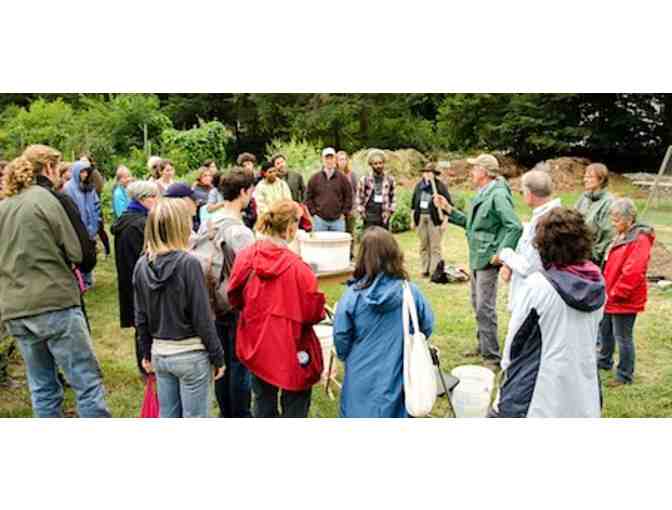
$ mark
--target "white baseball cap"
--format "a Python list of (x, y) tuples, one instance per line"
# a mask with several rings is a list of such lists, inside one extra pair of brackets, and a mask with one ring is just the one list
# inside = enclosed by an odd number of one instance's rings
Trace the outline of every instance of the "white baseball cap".
[(327, 155), (331, 155), (335, 156), (336, 154), (336, 153), (335, 149), (331, 147), (326, 147), (328, 148), (323, 149), (322, 153), (322, 157), (329, 156)]

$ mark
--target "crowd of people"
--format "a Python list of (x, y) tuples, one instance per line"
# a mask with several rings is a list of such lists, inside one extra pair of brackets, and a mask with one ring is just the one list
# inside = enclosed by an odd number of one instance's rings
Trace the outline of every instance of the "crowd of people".
[[(111, 201), (120, 326), (134, 329), (137, 369), (144, 380), (155, 376), (161, 417), (208, 417), (213, 386), (220, 417), (307, 417), (313, 388), (324, 372), (323, 351), (312, 327), (325, 319), (325, 297), (312, 270), (291, 247), (300, 230), (347, 232), (352, 235), (353, 276), (337, 306), (334, 321), (334, 345), (345, 370), (339, 411), (342, 417), (406, 417), (403, 383), (402, 283), (409, 280), (402, 250), (389, 230), (397, 202), (395, 178), (386, 170), (385, 152), (373, 149), (368, 155), (369, 174), (357, 176), (347, 153), (328, 147), (322, 151), (322, 167), (305, 182), (302, 173), (289, 169), (287, 158), (280, 153), (258, 165), (254, 154), (242, 153), (233, 168), (221, 172), (214, 161), (204, 161), (192, 186), (175, 179), (173, 162), (155, 155), (147, 161), (148, 178), (136, 180), (126, 166), (117, 167)], [(599, 370), (612, 370), (616, 344), (619, 358), (613, 387), (634, 382), (634, 325), (647, 300), (646, 272), (655, 235), (651, 227), (638, 223), (635, 203), (608, 193), (608, 167), (599, 163), (586, 168), (582, 198), (570, 209), (555, 197), (549, 167), (542, 162), (522, 177), (522, 198), (531, 211), (531, 220), (523, 225), (515, 210), (512, 192), (495, 156), (484, 153), (468, 161), (476, 194), (464, 212), (457, 208), (436, 164), (425, 165), (411, 198), (411, 222), (418, 235), (422, 277), (429, 277), (442, 259), (442, 238), (450, 224), (464, 229), (469, 253), (470, 297), (476, 321), (476, 347), (464, 354), (503, 374), (490, 417), (574, 416), (600, 417), (602, 400)], [(34, 413), (41, 417), (62, 415), (63, 387), (58, 370), (76, 393), (78, 414), (83, 417), (110, 417), (101, 373), (93, 348), (83, 296), (94, 284), (98, 236), (111, 253), (101, 210), (102, 175), (90, 154), (71, 164), (64, 163), (58, 150), (34, 144), (9, 163), (1, 162), (0, 243), (0, 317), (24, 358)], [(422, 333), (429, 338), (434, 328), (433, 308), (418, 286), (410, 284)], [(497, 294), (500, 278), (508, 287), (509, 328), (501, 350), (498, 335)], [(363, 233), (354, 252), (357, 220), (363, 224)]]

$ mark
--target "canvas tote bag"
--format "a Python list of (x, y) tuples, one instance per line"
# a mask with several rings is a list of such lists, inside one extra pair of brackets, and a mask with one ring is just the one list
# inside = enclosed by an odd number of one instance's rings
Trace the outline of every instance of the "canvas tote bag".
[[(405, 280), (403, 287), (402, 319), (404, 339), (404, 365), (403, 370), (404, 382), (405, 404), (406, 409), (411, 416), (418, 417), (429, 415), (437, 397), (437, 384), (435, 371), (432, 361), (426, 337), (420, 330), (418, 320), (416, 307), (409, 284)], [(410, 332), (409, 323), (409, 315), (413, 329), (413, 333)]]

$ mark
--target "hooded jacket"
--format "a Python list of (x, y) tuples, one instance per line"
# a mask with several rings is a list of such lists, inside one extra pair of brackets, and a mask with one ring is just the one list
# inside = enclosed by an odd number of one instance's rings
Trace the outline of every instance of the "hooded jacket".
[(148, 213), (147, 209), (134, 199), (121, 216), (111, 227), (111, 232), (114, 236), (114, 247), (117, 275), (120, 322), (122, 328), (132, 327), (134, 323), (134, 300), (132, 279), (135, 266), (142, 254), (144, 247), (144, 231)]
[(504, 349), (501, 365), (506, 374), (501, 388), (498, 414), (502, 417), (600, 417), (600, 394), (596, 360), (595, 344), (606, 298), (604, 281), (597, 267), (590, 261), (580, 265), (550, 269), (532, 274), (526, 278), (515, 301)]
[(100, 224), (101, 208), (99, 197), (93, 186), (90, 172), (86, 181), (81, 182), (80, 178), (82, 169), (90, 168), (90, 164), (85, 161), (76, 161), (71, 168), (71, 178), (65, 186), (64, 191), (75, 203), (78, 207), (81, 219), (84, 224), (91, 239), (96, 239)]
[[(334, 327), (334, 341), (338, 356), (345, 364), (345, 375), (341, 392), (340, 413), (342, 417), (396, 418), (408, 416), (405, 406), (403, 387), (403, 345), (402, 308), (403, 299), (402, 280), (381, 273), (368, 288), (360, 289), (357, 282), (352, 283), (338, 304)], [(428, 338), (432, 333), (434, 320), (430, 305), (415, 285), (411, 283), (411, 289), (416, 306), (420, 329)]]
[(135, 314), (135, 326), (139, 335), (143, 359), (151, 359), (151, 346), (154, 339), (179, 341), (199, 336), (208, 353), (212, 364), (216, 367), (222, 367), (224, 363), (224, 353), (213, 322), (210, 317), (209, 304), (204, 275), (199, 260), (184, 251), (173, 251), (156, 257), (155, 262), (150, 262), (146, 255), (142, 256), (135, 267), (133, 275)]
[(449, 222), (465, 228), (469, 249), (469, 264), (472, 271), (482, 270), (489, 267), (491, 259), (505, 248), (515, 249), (522, 232), (522, 225), (516, 215), (509, 185), (503, 178), (498, 177), (478, 193), (472, 201), (468, 214), (466, 215), (454, 208), (449, 216)]
[(575, 207), (584, 217), (593, 234), (593, 248), (592, 259), (594, 263), (603, 268), (605, 256), (609, 246), (612, 241), (615, 234), (613, 227), (610, 220), (610, 210), (614, 199), (613, 195), (605, 190), (596, 192), (584, 192), (579, 199)]
[[(283, 389), (293, 391), (305, 391), (320, 379), (323, 367), (321, 346), (312, 327), (324, 318), (325, 296), (318, 290), (317, 279), (307, 264), (296, 254), (272, 240), (261, 240), (237, 254), (230, 276), (228, 291), (229, 302), (233, 308), (240, 311), (236, 340), (236, 353), (240, 361), (255, 375), (268, 383)], [(311, 359), (306, 365), (300, 365), (297, 355), (299, 351), (306, 351)]]
[(655, 239), (654, 229), (644, 224), (634, 224), (625, 234), (622, 238), (616, 238), (608, 250), (605, 262), (604, 273), (607, 290), (607, 302), (605, 312), (609, 314), (632, 314), (644, 311), (648, 296), (648, 288), (646, 276), (651, 254), (651, 250)]

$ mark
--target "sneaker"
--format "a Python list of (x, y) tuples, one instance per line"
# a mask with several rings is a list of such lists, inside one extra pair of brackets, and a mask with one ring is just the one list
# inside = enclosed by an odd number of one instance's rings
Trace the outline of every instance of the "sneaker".
[(466, 351), (463, 354), (464, 357), (470, 357), (468, 358), (475, 357), (480, 357), (481, 355), (479, 348), (474, 350)]

